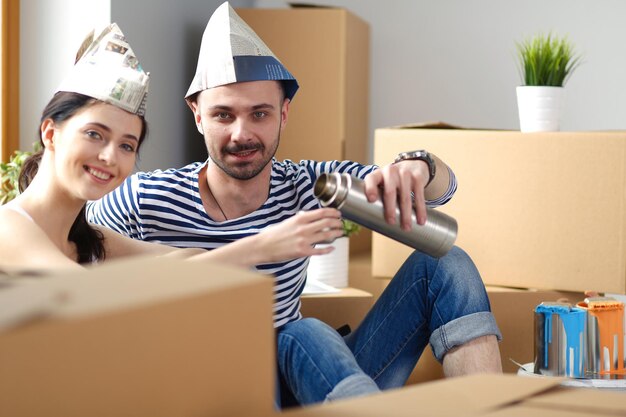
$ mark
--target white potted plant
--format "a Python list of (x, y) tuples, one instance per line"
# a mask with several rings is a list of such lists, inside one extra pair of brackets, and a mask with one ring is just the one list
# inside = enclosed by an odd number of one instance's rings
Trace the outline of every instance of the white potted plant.
[(540, 34), (517, 43), (519, 62), (523, 85), (517, 87), (517, 96), (521, 132), (554, 131), (560, 130), (560, 120), (564, 95), (564, 85), (580, 63), (580, 56), (575, 53), (573, 45), (567, 38), (555, 36), (551, 34), (546, 35)]
[(348, 286), (349, 252), (349, 236), (358, 233), (362, 227), (357, 224), (342, 218), (344, 235), (329, 244), (317, 244), (318, 247), (324, 245), (328, 246), (332, 245), (335, 249), (330, 254), (316, 256), (312, 256), (309, 261), (309, 265), (307, 271), (307, 280), (312, 282), (315, 281), (337, 288), (344, 288)]

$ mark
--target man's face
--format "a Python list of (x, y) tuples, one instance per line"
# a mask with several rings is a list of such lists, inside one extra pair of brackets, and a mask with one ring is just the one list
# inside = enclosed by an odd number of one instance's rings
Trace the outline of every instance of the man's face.
[(204, 136), (208, 152), (213, 162), (231, 177), (244, 180), (251, 179), (260, 173), (269, 163), (277, 150), (281, 131), (286, 124), (289, 100), (284, 99), (280, 84), (275, 81), (253, 81), (255, 82), (235, 83), (204, 90), (197, 97), (196, 103), (190, 103), (198, 129)]

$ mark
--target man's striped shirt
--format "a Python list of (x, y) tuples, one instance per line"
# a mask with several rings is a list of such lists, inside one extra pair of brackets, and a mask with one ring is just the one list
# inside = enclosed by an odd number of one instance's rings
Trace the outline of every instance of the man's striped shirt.
[[(90, 222), (106, 226), (120, 233), (135, 239), (156, 242), (182, 248), (197, 247), (211, 250), (244, 237), (253, 235), (294, 215), (300, 211), (321, 208), (320, 204), (313, 194), (313, 186), (319, 174), (333, 172), (348, 173), (361, 179), (377, 168), (346, 161), (330, 161), (326, 162), (304, 161), (297, 163), (288, 160), (281, 162), (274, 159), (272, 163), (269, 196), (263, 205), (253, 212), (240, 218), (217, 222), (210, 218), (204, 210), (198, 187), (198, 175), (205, 163), (197, 162), (178, 169), (160, 170), (138, 173), (131, 176), (117, 189), (100, 200), (88, 205), (88, 218)], [(274, 326), (277, 328), (289, 322), (300, 319), (300, 297), (305, 283), (308, 261), (307, 257), (255, 266), (259, 273), (275, 275), (274, 300)], [(448, 201), (456, 189), (456, 181), (451, 171), (451, 180), (447, 193), (437, 200), (428, 202), (429, 207), (441, 205)]]

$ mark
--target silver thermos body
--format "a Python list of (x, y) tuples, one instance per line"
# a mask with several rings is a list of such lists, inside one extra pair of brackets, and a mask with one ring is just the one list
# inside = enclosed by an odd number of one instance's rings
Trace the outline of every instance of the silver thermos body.
[(403, 230), (400, 225), (400, 212), (398, 207), (396, 211), (396, 224), (390, 225), (385, 221), (382, 195), (374, 202), (369, 202), (365, 194), (364, 181), (348, 174), (332, 173), (328, 174), (324, 173), (319, 176), (314, 186), (314, 193), (324, 207), (330, 207), (337, 208), (345, 218), (413, 248), (434, 257), (442, 257), (452, 248), (456, 239), (458, 227), (456, 220), (446, 214), (427, 207), (427, 222), (423, 225), (418, 225), (415, 214), (412, 214), (412, 226), (410, 230)]

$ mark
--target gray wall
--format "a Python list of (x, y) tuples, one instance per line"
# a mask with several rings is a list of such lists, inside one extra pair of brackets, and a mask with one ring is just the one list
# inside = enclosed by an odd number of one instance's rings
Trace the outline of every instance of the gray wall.
[[(72, 64), (74, 55), (83, 38), (92, 27), (114, 22), (119, 24), (145, 69), (151, 73), (147, 118), (149, 125), (148, 141), (141, 151), (138, 169), (145, 170), (180, 166), (188, 162), (206, 159), (206, 150), (202, 138), (196, 130), (192, 116), (183, 98), (194, 73), (202, 34), (210, 16), (222, 0), (108, 0), (21, 0), (21, 28), (20, 133), (20, 148), (30, 150), (36, 140), (41, 112)], [(232, 7), (251, 7), (252, 0), (231, 1)]]
[[(626, 128), (626, 78), (623, 71), (626, 66), (626, 27), (623, 23), (626, 12), (626, 2), (618, 0), (442, 0), (385, 0), (310, 0), (306, 3), (345, 7), (370, 24), (371, 32), (370, 136), (375, 128), (407, 123), (440, 120), (467, 127), (505, 129), (519, 129), (515, 89), (520, 82), (515, 52), (515, 42), (535, 33), (552, 31), (568, 37), (584, 55), (584, 62), (566, 86), (567, 100), (560, 130), (598, 130)], [(270, 0), (256, 0), (255, 7), (285, 7), (286, 1)], [(295, 100), (291, 111), (298, 111)]]
[[(207, 154), (203, 139), (196, 129), (191, 112), (185, 102), (184, 97), (195, 72), (202, 34), (212, 13), (224, 0), (180, 0), (175, 2), (170, 0), (112, 0), (111, 13), (111, 20), (120, 24), (138, 56), (145, 70), (150, 71), (151, 77), (148, 101), (147, 119), (149, 123), (149, 135), (147, 145), (141, 149), (139, 169), (146, 170), (181, 166), (188, 162), (206, 159)], [(252, 1), (231, 1), (232, 7), (251, 7)]]
[[(562, 130), (590, 130), (625, 129), (626, 77), (622, 76), (626, 63), (626, 26), (622, 22), (626, 12), (626, 2), (618, 0), (524, 0), (448, 0), (438, 1), (416, 0), (320, 0), (307, 3), (344, 6), (369, 23), (371, 28), (370, 142), (375, 128), (407, 123), (440, 120), (467, 127), (506, 129), (518, 129), (515, 87), (520, 84), (515, 54), (515, 42), (540, 31), (567, 34), (584, 56), (584, 62), (568, 83)], [(183, 98), (194, 71), (202, 32), (210, 15), (222, 0), (95, 0), (87, 2), (80, 0), (22, 0), (21, 147), (27, 149), (34, 140), (40, 112), (71, 62), (71, 57), (91, 23), (109, 19), (118, 22), (131, 42), (145, 69), (152, 73), (148, 118), (150, 125), (149, 141), (143, 150), (138, 169), (166, 168), (206, 158), (206, 152)], [(270, 0), (231, 1), (233, 7), (285, 7), (286, 1)], [(296, 100), (291, 111), (298, 111)]]

